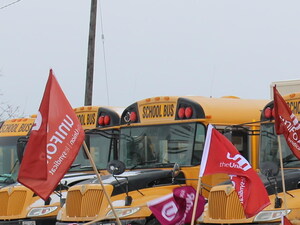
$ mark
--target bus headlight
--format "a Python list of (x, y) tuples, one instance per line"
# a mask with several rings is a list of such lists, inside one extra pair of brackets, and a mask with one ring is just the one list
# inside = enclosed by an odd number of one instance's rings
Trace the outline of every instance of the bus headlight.
[[(128, 216), (133, 214), (139, 211), (140, 209), (140, 207), (135, 207), (131, 208), (118, 208), (114, 209), (114, 210), (118, 217), (120, 217), (120, 218)], [(115, 218), (114, 214), (112, 210), (111, 210), (106, 214), (106, 218), (113, 219), (111, 218)]]
[(59, 207), (56, 206), (52, 206), (54, 207), (46, 207), (32, 208), (29, 212), (27, 216), (28, 217), (36, 217), (46, 215), (53, 212), (54, 211)]
[(281, 218), (282, 215), (284, 215), (284, 216), (290, 213), (292, 211), (290, 210), (272, 210), (268, 211), (262, 211), (257, 214), (254, 219), (255, 222), (265, 221), (269, 221)]

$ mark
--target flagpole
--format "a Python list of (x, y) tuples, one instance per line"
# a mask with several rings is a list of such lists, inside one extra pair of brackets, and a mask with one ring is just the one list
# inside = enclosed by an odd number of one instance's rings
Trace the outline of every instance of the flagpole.
[(194, 203), (193, 212), (192, 214), (191, 225), (194, 225), (196, 212), (198, 200), (200, 191), (201, 183), (201, 177), (199, 177), (197, 186), (196, 195)]
[[(92, 158), (88, 148), (85, 141), (84, 140), (83, 145), (84, 149), (89, 159), (94, 170), (101, 185), (103, 190), (104, 194), (108, 201), (114, 215), (118, 224), (118, 225), (122, 225), (121, 224), (120, 220), (116, 213), (111, 201), (108, 195), (104, 186), (100, 175), (95, 164), (93, 159)], [(85, 225), (93, 223), (102, 219), (104, 218), (99, 218), (97, 219), (92, 221), (88, 223)]]
[(278, 134), (277, 136), (279, 148), (280, 163), (281, 171), (282, 182), (283, 196), (284, 206), (286, 212), (287, 209), (286, 200), (286, 196), (285, 181), (284, 176), (283, 163), (282, 150), (280, 137)]

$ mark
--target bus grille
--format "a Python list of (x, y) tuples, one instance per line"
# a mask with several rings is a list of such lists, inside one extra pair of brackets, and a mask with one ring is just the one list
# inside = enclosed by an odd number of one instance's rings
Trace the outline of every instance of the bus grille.
[(215, 191), (212, 189), (209, 195), (208, 204), (209, 215), (210, 219), (241, 219), (245, 218), (244, 211), (242, 206), (238, 198), (237, 192), (233, 191), (227, 195), (225, 191), (226, 190), (217, 190)]
[(102, 189), (88, 189), (83, 193), (79, 190), (69, 190), (68, 193), (66, 201), (66, 213), (68, 217), (94, 217), (98, 215), (99, 213), (103, 197), (103, 193)]
[(0, 216), (10, 216), (19, 215), (22, 213), (23, 207), (25, 203), (26, 197), (26, 191), (24, 190), (15, 190), (11, 193), (8, 192), (9, 189), (5, 190), (2, 190), (0, 193)]

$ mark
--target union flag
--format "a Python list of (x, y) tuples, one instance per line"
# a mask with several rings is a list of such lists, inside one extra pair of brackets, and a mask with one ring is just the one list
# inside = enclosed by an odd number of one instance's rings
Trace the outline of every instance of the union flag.
[(81, 125), (75, 113), (63, 92), (51, 69), (39, 110), (27, 144), (18, 175), (18, 181), (25, 186), (29, 188), (43, 199), (47, 200), (56, 187), (59, 182), (68, 170), (75, 159), (82, 144), (85, 136)]
[(251, 165), (249, 163), (239, 152), (235, 147), (228, 139), (209, 124), (202, 158), (199, 176), (202, 177), (206, 175), (218, 173), (225, 173), (229, 175), (243, 207), (245, 215), (248, 218), (255, 215), (271, 203), (270, 202), (267, 192), (263, 184), (256, 171), (252, 169)]
[(290, 108), (286, 102), (279, 93), (275, 86), (273, 87), (274, 97), (274, 109), (275, 129), (277, 134), (283, 134), (289, 147), (294, 155), (299, 159), (300, 159), (300, 125), (296, 117), (292, 112)]

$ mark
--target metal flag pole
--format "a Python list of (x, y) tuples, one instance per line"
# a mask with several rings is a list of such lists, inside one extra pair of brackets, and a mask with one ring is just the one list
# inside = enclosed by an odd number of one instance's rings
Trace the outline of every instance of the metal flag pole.
[[(114, 215), (118, 224), (118, 225), (122, 225), (121, 224), (120, 220), (116, 213), (109, 196), (108, 195), (105, 188), (100, 175), (95, 164), (93, 159), (92, 158), (88, 148), (85, 141), (84, 140), (83, 145), (84, 149), (90, 161), (93, 168), (102, 187), (104, 194), (108, 201)], [(85, 224), (86, 225), (93, 223), (102, 219), (104, 218), (97, 219)]]

